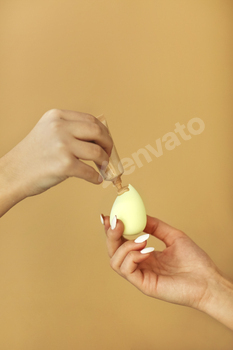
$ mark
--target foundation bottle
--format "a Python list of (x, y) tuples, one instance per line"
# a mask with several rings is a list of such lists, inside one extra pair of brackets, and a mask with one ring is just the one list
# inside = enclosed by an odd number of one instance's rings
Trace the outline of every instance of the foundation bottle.
[[(109, 162), (106, 168), (105, 169), (101, 168), (99, 168), (99, 170), (103, 178), (107, 181), (111, 181), (116, 188), (117, 190), (117, 194), (120, 195), (124, 193), (129, 190), (128, 186), (122, 186), (122, 181), (121, 177), (124, 173), (124, 169), (118, 154), (115, 146), (113, 142), (113, 146), (110, 158), (109, 157)], [(102, 116), (97, 117), (98, 120), (104, 124), (107, 128), (109, 132), (110, 136), (111, 136), (106, 119), (103, 114)]]

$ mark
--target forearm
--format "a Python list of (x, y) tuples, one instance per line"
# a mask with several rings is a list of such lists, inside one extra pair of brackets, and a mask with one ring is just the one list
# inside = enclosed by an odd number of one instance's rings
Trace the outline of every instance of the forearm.
[(203, 311), (217, 320), (226, 326), (233, 330), (233, 282), (225, 277), (220, 273), (218, 273), (215, 278), (211, 279), (209, 285), (209, 289), (205, 297), (205, 302), (200, 306), (200, 310)]
[(12, 166), (11, 156), (8, 152), (4, 157), (0, 158), (0, 217), (1, 217), (10, 209), (16, 204), (25, 198), (26, 196), (23, 192), (17, 180), (16, 181), (17, 175), (15, 172), (15, 170)]

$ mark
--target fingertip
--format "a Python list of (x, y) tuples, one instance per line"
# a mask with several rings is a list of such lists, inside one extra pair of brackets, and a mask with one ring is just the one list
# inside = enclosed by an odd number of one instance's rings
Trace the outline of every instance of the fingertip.
[(117, 218), (116, 214), (112, 219), (110, 224), (110, 217), (109, 220), (109, 227), (107, 231), (108, 237), (112, 239), (117, 240), (123, 235), (124, 229), (124, 225), (122, 221), (118, 219)]
[(151, 234), (155, 231), (156, 227), (158, 226), (159, 220), (154, 217), (147, 215), (147, 222), (145, 227), (143, 231), (143, 232)]
[(112, 232), (116, 227), (117, 223), (117, 217), (115, 214), (111, 221), (111, 228)]
[(150, 235), (149, 234), (146, 234), (142, 235), (138, 237), (133, 241), (136, 243), (140, 243), (144, 242), (148, 240)]
[(101, 164), (96, 164), (100, 172), (104, 172), (106, 169), (109, 163), (109, 157), (107, 154), (108, 159), (107, 157), (107, 160), (103, 160)]
[(98, 180), (97, 184), (101, 184), (103, 181), (103, 177), (99, 174), (98, 173), (98, 177), (97, 182)]
[(69, 177), (73, 177), (73, 176), (84, 180), (93, 184), (98, 185), (102, 183), (103, 181), (103, 179), (101, 175), (91, 166), (85, 163), (81, 160), (80, 159), (76, 159), (76, 162), (75, 162), (73, 167), (68, 175)]
[(110, 225), (110, 217), (109, 216), (105, 216), (104, 218), (104, 222), (105, 228), (109, 229)]
[(139, 252), (142, 254), (148, 254), (154, 251), (155, 250), (154, 247), (147, 247), (143, 249)]
[(123, 222), (119, 219), (117, 219), (117, 224), (115, 229), (117, 229), (117, 230), (122, 232), (122, 236), (124, 232), (124, 226)]
[[(117, 229), (117, 230), (121, 230), (124, 231), (124, 226), (123, 222), (119, 219), (118, 220), (117, 215), (114, 215), (114, 216), (111, 221), (110, 226), (111, 226), (111, 230), (113, 231)], [(110, 221), (110, 218), (109, 219)]]
[(100, 220), (103, 226), (104, 224), (105, 226), (104, 219), (104, 215), (102, 214), (100, 214)]

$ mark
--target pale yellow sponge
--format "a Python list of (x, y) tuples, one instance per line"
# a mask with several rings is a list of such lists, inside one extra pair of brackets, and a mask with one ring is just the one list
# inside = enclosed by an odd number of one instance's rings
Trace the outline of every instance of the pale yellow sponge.
[(146, 211), (144, 204), (141, 197), (138, 193), (133, 186), (129, 185), (129, 191), (125, 192), (117, 197), (113, 205), (110, 215), (110, 221), (111, 223), (113, 218), (116, 214), (118, 220), (119, 218), (124, 224), (124, 235), (134, 235), (139, 233), (143, 231), (146, 225), (147, 220)]

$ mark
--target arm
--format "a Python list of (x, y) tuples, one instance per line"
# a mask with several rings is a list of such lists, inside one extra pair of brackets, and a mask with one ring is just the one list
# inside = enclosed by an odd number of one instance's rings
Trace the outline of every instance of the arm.
[(88, 114), (71, 111), (61, 110), (54, 109), (46, 112), (33, 129), (25, 138), (8, 153), (0, 159), (0, 217), (17, 203), (27, 197), (39, 194), (54, 186), (72, 176), (84, 179), (95, 184), (100, 184), (103, 179), (95, 169), (89, 165), (84, 163), (82, 160), (92, 160), (99, 168), (107, 165), (112, 147), (112, 140), (106, 127), (94, 117)]
[(163, 241), (166, 247), (163, 251), (152, 251), (146, 254), (144, 249), (146, 246), (149, 235), (142, 236), (141, 242), (129, 241), (122, 237), (123, 229), (123, 223), (118, 219), (116, 227), (110, 226), (109, 217), (104, 217), (104, 222), (107, 239), (107, 247), (110, 258), (111, 267), (119, 274), (130, 282), (146, 295), (169, 302), (187, 306), (197, 309), (206, 313), (233, 330), (233, 283), (223, 276), (216, 266), (207, 254), (200, 248), (184, 233), (155, 218), (148, 216), (145, 232)]
[(2, 217), (9, 209), (22, 200), (26, 197), (24, 193), (21, 191), (19, 186), (15, 183), (14, 178), (13, 170), (11, 168), (11, 164), (9, 164), (9, 158), (8, 153), (7, 155), (0, 159), (0, 217)]
[(198, 309), (213, 317), (214, 318), (231, 329), (233, 331), (233, 282), (232, 282), (220, 272), (212, 279), (207, 292), (206, 295), (203, 299), (202, 303), (200, 304)]

